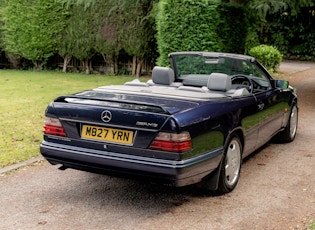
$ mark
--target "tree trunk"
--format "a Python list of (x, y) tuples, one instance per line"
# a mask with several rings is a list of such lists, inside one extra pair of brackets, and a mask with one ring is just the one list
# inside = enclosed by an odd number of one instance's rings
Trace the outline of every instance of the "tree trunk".
[(92, 60), (89, 60), (89, 64), (90, 74), (92, 70)]
[(113, 74), (115, 74), (115, 68), (113, 55), (105, 55), (103, 56), (104, 58), (105, 61), (106, 59), (105, 63), (106, 67), (108, 64), (110, 68), (110, 73)]
[(132, 76), (136, 76), (137, 70), (137, 57), (135, 56), (133, 56), (132, 69)]
[(118, 57), (115, 55), (110, 55), (111, 59), (111, 72), (115, 75), (119, 74), (118, 73)]
[(67, 71), (67, 67), (69, 63), (71, 60), (72, 56), (70, 55), (66, 55), (64, 58), (63, 68), (63, 72), (66, 73)]
[(86, 63), (85, 69), (85, 73), (88, 75), (91, 74), (91, 66), (90, 62), (92, 61), (87, 60)]
[(102, 54), (105, 64), (105, 67), (109, 66), (110, 68), (110, 73), (114, 75), (118, 73), (118, 57), (117, 59), (116, 55), (110, 54)]
[(36, 72), (40, 72), (42, 69), (42, 63), (39, 61), (33, 61), (34, 67), (35, 65), (35, 70)]
[(20, 57), (7, 52), (6, 53), (5, 52), (6, 56), (11, 64), (13, 68), (14, 69), (18, 69), (20, 65), (21, 59)]
[(91, 72), (91, 61), (87, 60), (83, 60), (85, 61), (82, 61), (83, 67), (85, 71), (85, 72), (88, 76)]
[(138, 59), (137, 69), (136, 73), (136, 77), (139, 78), (141, 76), (142, 72), (142, 67), (144, 60), (142, 59), (139, 61)]
[(114, 64), (114, 74), (117, 75), (118, 73), (118, 60), (116, 57), (114, 60), (113, 66)]

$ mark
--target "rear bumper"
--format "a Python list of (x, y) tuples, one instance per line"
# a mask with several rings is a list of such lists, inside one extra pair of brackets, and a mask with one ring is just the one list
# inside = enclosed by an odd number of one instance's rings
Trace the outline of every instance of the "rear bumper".
[(136, 179), (142, 179), (154, 182), (180, 187), (196, 183), (216, 169), (219, 165), (223, 154), (223, 148), (219, 148), (207, 153), (195, 157), (180, 161), (172, 160), (166, 160), (154, 158), (124, 154), (114, 152), (102, 151), (76, 147), (44, 141), (40, 144), (40, 151), (44, 158), (53, 165), (60, 164), (66, 168), (70, 168), (99, 173), (104, 174), (131, 178)]

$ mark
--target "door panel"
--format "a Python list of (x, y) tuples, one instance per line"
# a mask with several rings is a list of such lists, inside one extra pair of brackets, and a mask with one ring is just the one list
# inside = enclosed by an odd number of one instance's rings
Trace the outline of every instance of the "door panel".
[(286, 112), (288, 104), (281, 100), (281, 94), (279, 89), (273, 89), (266, 92), (255, 95), (257, 100), (257, 108), (258, 112), (261, 122), (259, 130), (258, 139), (258, 144), (262, 146), (266, 142), (271, 139), (271, 137), (281, 129), (285, 112)]
[(257, 144), (259, 127), (260, 123), (260, 118), (258, 113), (257, 115), (257, 101), (255, 97), (254, 96), (250, 96), (250, 97), (242, 99), (243, 101), (242, 111), (241, 118), (241, 125), (244, 130), (245, 139), (245, 143), (243, 153), (243, 157), (247, 156), (249, 154), (255, 150)]

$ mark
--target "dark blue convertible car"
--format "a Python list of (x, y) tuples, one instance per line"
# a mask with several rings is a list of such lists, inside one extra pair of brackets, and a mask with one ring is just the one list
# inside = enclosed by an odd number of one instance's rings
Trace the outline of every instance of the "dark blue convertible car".
[(274, 80), (262, 65), (257, 62), (254, 57), (234, 54), (206, 52), (178, 52), (169, 54), (171, 67), (155, 67), (152, 72), (152, 79), (146, 82), (136, 80), (120, 85), (104, 86), (71, 95), (60, 96), (47, 106), (44, 127), (44, 140), (40, 146), (41, 153), (52, 165), (61, 164), (60, 169), (72, 168), (111, 175), (127, 177), (175, 186), (183, 186), (197, 184), (209, 190), (214, 190), (224, 193), (233, 191), (239, 179), (242, 159), (266, 143), (274, 136), (284, 142), (290, 142), (294, 140), (297, 131), (298, 117), (297, 97), (292, 87), (285, 80)]

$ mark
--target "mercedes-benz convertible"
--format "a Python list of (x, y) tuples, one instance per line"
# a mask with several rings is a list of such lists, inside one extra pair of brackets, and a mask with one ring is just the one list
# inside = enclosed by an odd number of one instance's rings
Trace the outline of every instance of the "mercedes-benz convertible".
[(275, 137), (283, 142), (292, 142), (297, 134), (298, 113), (297, 95), (287, 81), (273, 79), (266, 69), (253, 57), (235, 54), (208, 52), (177, 52), (169, 54), (170, 67), (153, 67), (152, 78), (145, 82), (134, 80), (121, 85), (108, 85), (70, 95), (60, 96), (48, 105), (45, 115), (44, 128), (44, 140), (40, 146), (41, 154), (53, 165), (60, 164), (60, 169), (70, 168), (111, 175), (143, 180), (149, 183), (157, 183), (179, 187), (194, 184), (206, 189), (226, 193), (232, 191), (238, 183), (243, 159)]

